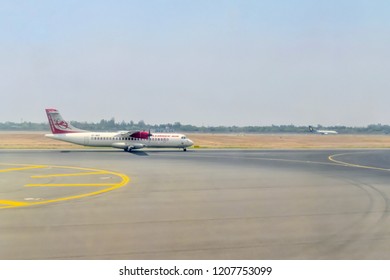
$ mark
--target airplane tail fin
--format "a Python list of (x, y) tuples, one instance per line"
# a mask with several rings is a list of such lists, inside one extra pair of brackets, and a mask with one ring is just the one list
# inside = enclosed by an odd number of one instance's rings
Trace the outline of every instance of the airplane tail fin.
[(74, 133), (82, 132), (85, 130), (78, 129), (73, 126), (68, 122), (64, 120), (57, 109), (46, 109), (46, 112), (51, 130), (53, 134)]
[(309, 126), (309, 128), (310, 132), (314, 132), (315, 131), (313, 127), (311, 126)]

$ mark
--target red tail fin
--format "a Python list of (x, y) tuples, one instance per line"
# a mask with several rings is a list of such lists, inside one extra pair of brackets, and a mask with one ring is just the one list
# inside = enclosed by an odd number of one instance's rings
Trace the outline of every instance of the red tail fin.
[(50, 127), (53, 134), (74, 133), (82, 132), (84, 131), (74, 127), (70, 124), (71, 123), (65, 121), (62, 117), (57, 109), (46, 109), (46, 111)]

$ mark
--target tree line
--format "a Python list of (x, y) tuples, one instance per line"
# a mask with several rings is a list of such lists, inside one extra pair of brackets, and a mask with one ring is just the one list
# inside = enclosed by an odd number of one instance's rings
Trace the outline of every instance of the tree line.
[[(200, 133), (262, 133), (266, 134), (279, 133), (309, 133), (308, 126), (282, 125), (258, 126), (197, 126), (186, 124), (182, 124), (179, 122), (165, 124), (153, 125), (147, 124), (143, 121), (135, 122), (132, 121), (128, 122), (116, 122), (114, 118), (108, 120), (103, 119), (99, 122), (85, 122), (71, 121), (72, 125), (81, 129), (95, 131), (116, 131), (139, 130), (150, 130), (153, 132), (177, 132)], [(317, 129), (328, 130), (335, 130), (341, 134), (390, 134), (390, 125), (372, 124), (365, 127), (331, 126), (327, 126), (317, 125)], [(47, 122), (40, 123), (24, 122), (17, 123), (15, 122), (4, 122), (0, 124), (0, 130), (5, 131), (45, 131), (49, 130), (49, 126)]]

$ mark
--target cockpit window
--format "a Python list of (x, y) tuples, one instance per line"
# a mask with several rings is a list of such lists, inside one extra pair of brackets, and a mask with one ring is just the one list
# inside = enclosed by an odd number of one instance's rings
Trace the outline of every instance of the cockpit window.
[(186, 137), (184, 136), (182, 136), (181, 139), (186, 139)]

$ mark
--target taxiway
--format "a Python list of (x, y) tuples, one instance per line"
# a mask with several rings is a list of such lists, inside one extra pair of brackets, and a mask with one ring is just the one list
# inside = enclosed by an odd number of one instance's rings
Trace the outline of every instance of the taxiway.
[(114, 150), (65, 150), (0, 150), (0, 166), (0, 259), (390, 259), (390, 150), (191, 150), (185, 153), (177, 150), (148, 150), (130, 153)]

